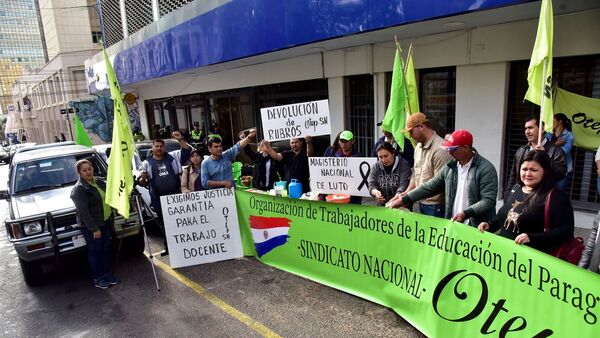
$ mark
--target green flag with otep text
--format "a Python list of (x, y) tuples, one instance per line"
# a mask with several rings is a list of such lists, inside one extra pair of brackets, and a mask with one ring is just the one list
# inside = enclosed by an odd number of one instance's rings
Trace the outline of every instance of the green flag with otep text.
[(564, 113), (572, 122), (572, 131), (575, 137), (575, 146), (581, 147), (592, 151), (596, 151), (600, 145), (600, 123), (596, 121), (600, 121), (600, 99), (587, 97), (575, 94), (557, 87), (554, 109), (555, 113)]
[(552, 77), (553, 33), (553, 13), (551, 0), (542, 0), (539, 20), (536, 38), (532, 54), (527, 77), (529, 87), (525, 95), (525, 99), (540, 106), (542, 115), (541, 118), (545, 125), (545, 131), (552, 132), (553, 112)]
[(129, 216), (129, 199), (133, 186), (132, 159), (135, 149), (132, 131), (130, 125), (128, 112), (122, 98), (120, 87), (113, 68), (103, 46), (103, 52), (106, 65), (107, 73), (111, 96), (114, 103), (114, 115), (113, 130), (111, 154), (109, 158), (107, 180), (106, 199), (106, 203), (117, 210), (117, 212), (127, 219)]

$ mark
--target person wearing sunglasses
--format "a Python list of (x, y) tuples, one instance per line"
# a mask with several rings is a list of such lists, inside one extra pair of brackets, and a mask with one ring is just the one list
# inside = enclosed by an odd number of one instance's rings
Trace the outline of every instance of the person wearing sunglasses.
[[(387, 204), (390, 207), (398, 207), (401, 199), (407, 193), (422, 185), (432, 179), (435, 175), (441, 171), (446, 163), (451, 160), (450, 154), (440, 147), (444, 141), (431, 127), (428, 117), (419, 111), (410, 115), (407, 120), (406, 127), (403, 132), (409, 133), (410, 137), (417, 142), (414, 152), (414, 161), (413, 172), (408, 187), (403, 193), (395, 195)], [(440, 193), (421, 200), (418, 204), (420, 214), (423, 214), (436, 217), (444, 217), (444, 194)], [(410, 205), (405, 205), (410, 209)]]
[(473, 147), (473, 135), (463, 128), (455, 131), (442, 143), (441, 148), (446, 150), (453, 158), (431, 180), (410, 192), (401, 199), (401, 206), (410, 204), (414, 202), (444, 192), (445, 210), (444, 217), (450, 219), (476, 227), (482, 222), (486, 222), (492, 219), (496, 213), (496, 198), (498, 191), (498, 177), (495, 167), (486, 159), (479, 154)]

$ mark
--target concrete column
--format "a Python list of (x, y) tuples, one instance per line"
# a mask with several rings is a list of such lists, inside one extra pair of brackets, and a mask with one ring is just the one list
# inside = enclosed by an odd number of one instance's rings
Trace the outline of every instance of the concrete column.
[(119, 0), (120, 11), (121, 19), (122, 24), (123, 38), (125, 38), (129, 36), (128, 32), (127, 21), (125, 4), (125, 0)]
[(499, 177), (503, 177), (501, 171), (502, 163), (504, 128), (506, 123), (507, 95), (509, 80), (509, 62), (504, 62), (486, 64), (458, 66), (456, 74), (456, 129), (467, 129), (473, 134), (475, 147), (482, 156), (492, 162), (498, 173)]
[(337, 134), (343, 130), (344, 130), (344, 113), (345, 109), (344, 92), (344, 78), (340, 76), (341, 77), (336, 77), (328, 78), (329, 105), (330, 111), (330, 117), (331, 131), (330, 140), (332, 144)]
[(375, 130), (374, 134), (376, 139), (382, 136), (381, 128), (376, 125), (378, 123), (383, 120), (387, 107), (385, 97), (385, 92), (386, 86), (385, 79), (386, 77), (384, 71), (379, 73), (374, 73), (374, 106), (375, 126)]
[(152, 0), (152, 5), (153, 21), (158, 21), (159, 19), (159, 7), (158, 0)]

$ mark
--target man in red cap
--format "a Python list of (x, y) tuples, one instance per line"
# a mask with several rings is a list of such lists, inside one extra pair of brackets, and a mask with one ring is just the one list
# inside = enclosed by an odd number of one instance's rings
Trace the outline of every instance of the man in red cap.
[(498, 190), (498, 179), (496, 170), (490, 162), (477, 153), (473, 147), (473, 137), (470, 132), (462, 129), (454, 131), (440, 146), (448, 152), (454, 158), (445, 165), (442, 171), (436, 174), (434, 178), (410, 192), (402, 198), (401, 204), (406, 205), (425, 198), (441, 193), (445, 193), (445, 218), (451, 219), (458, 222), (463, 222), (472, 226), (477, 227), (480, 222), (490, 220), (495, 214), (496, 201)]

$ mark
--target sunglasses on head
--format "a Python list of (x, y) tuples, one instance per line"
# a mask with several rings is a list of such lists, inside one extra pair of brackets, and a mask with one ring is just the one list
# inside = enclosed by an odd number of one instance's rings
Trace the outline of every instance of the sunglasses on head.
[(450, 146), (445, 149), (449, 152), (453, 152), (460, 148), (462, 146)]

